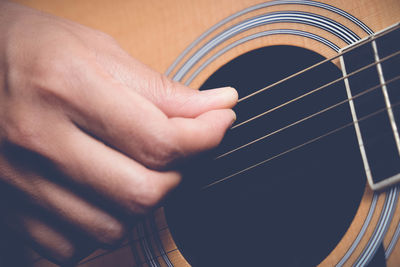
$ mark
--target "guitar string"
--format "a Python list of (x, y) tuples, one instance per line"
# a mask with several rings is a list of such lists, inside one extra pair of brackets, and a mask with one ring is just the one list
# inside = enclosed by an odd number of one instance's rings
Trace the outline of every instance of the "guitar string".
[[(135, 245), (135, 244), (140, 242), (141, 239), (146, 238), (150, 238), (155, 235), (159, 234), (169, 228), (167, 227), (169, 226), (162, 226), (164, 227), (156, 228), (156, 230), (150, 230), (145, 233), (143, 237), (133, 237), (132, 231), (130, 234), (129, 233), (127, 240), (118, 245), (112, 250), (105, 251), (95, 256), (86, 258), (80, 262), (79, 261), (79, 266), (97, 259), (98, 258), (103, 257), (112, 253), (119, 249), (129, 246)], [(174, 249), (166, 251), (166, 255), (167, 254), (173, 251), (177, 250), (177, 248)], [(40, 258), (34, 261), (35, 262), (36, 262), (42, 258)], [(161, 255), (156, 257), (156, 258), (161, 257)], [(144, 220), (139, 221), (143, 223)]]
[(336, 55), (330, 58), (321, 61), (313, 65), (302, 70), (297, 72), (269, 85), (258, 90), (246, 96), (239, 99), (238, 102), (239, 103), (254, 96), (286, 81), (302, 74), (323, 64), (334, 60), (344, 55), (361, 46), (372, 42), (378, 38), (382, 37), (386, 35), (399, 28), (400, 28), (400, 23), (392, 28), (384, 32), (368, 37), (364, 40), (362, 40), (358, 43), (357, 43), (345, 50), (340, 52)]
[[(298, 72), (284, 78), (272, 84), (258, 90), (238, 100), (238, 104), (239, 103), (269, 89), (301, 74), (319, 66), (327, 62), (329, 62), (353, 50), (362, 45), (369, 43), (378, 38), (385, 35), (394, 30), (400, 26), (396, 26), (383, 34), (373, 36), (368, 39), (368, 41), (362, 42), (351, 47), (347, 51), (340, 52), (336, 55), (330, 58), (326, 59), (311, 66)], [(275, 110), (304, 97), (331, 85), (336, 82), (337, 82), (346, 78), (352, 74), (357, 74), (353, 72), (341, 78), (324, 85), (314, 90), (296, 98), (289, 101), (270, 110), (263, 113), (255, 116), (257, 118), (267, 114)], [(210, 187), (215, 184), (222, 182), (223, 180), (220, 180), (208, 185), (203, 187), (202, 190)], [(296, 149), (296, 146), (288, 151), (279, 154), (274, 156), (274, 158), (278, 157), (284, 153), (288, 153)], [(139, 239), (134, 239), (124, 244), (129, 245), (139, 241)], [(338, 131), (354, 124), (354, 122), (339, 128), (334, 131)], [(372, 117), (378, 113), (382, 112), (388, 108), (367, 115)], [(246, 171), (252, 168), (257, 167), (253, 165), (241, 171), (241, 173)], [(235, 128), (239, 127), (244, 124), (243, 122), (232, 127), (231, 130)], [(380, 61), (373, 64), (367, 65), (361, 69), (365, 69), (380, 62)], [(272, 157), (257, 164), (257, 166), (264, 163), (268, 160), (272, 160)], [(317, 138), (323, 138), (323, 137), (333, 133), (333, 131)], [(301, 145), (302, 146), (311, 143), (311, 140)], [(234, 177), (231, 175), (228, 177), (224, 177), (224, 180)], [(252, 120), (256, 119), (256, 118), (252, 118), (248, 120), (247, 119), (246, 123)], [(387, 84), (394, 81), (393, 79), (385, 83)], [(167, 251), (166, 253), (169, 253), (177, 249), (172, 249), (171, 251)], [(91, 258), (86, 261), (90, 261), (98, 257)], [(166, 228), (161, 229), (158, 229), (157, 233)], [(367, 118), (365, 117), (357, 121), (360, 121)], [(400, 77), (396, 77), (395, 80), (399, 79)], [(145, 262), (141, 262), (140, 264), (147, 263)], [(397, 104), (391, 106), (393, 107), (399, 104)], [(235, 176), (239, 174), (237, 172)], [(155, 234), (154, 232), (149, 234)], [(376, 86), (380, 87), (381, 85)]]
[[(334, 133), (335, 133), (348, 127), (372, 117), (389, 109), (388, 107), (378, 110), (355, 121), (351, 122), (317, 137), (299, 145), (293, 147), (280, 153), (270, 157), (257, 163), (245, 168), (230, 175), (220, 178), (213, 182), (203, 187), (199, 190), (203, 191), (218, 184), (222, 182), (230, 179), (238, 175), (268, 162), (272, 160), (287, 154), (298, 149), (315, 142)], [(400, 102), (391, 105), (390, 109), (400, 105)]]
[(381, 63), (387, 60), (400, 54), (400, 51), (398, 51), (394, 53), (379, 60), (362, 67), (342, 77), (325, 84), (304, 94), (290, 100), (282, 104), (268, 110), (252, 117), (231, 127), (231, 131), (232, 130), (246, 124), (247, 123), (265, 115), (283, 107), (289, 104), (297, 101), (305, 97), (321, 90), (340, 81), (341, 81), (354, 75), (369, 68)]
[[(248, 146), (258, 142), (278, 133), (282, 131), (314, 117), (325, 112), (345, 103), (347, 103), (352, 100), (374, 90), (397, 80), (400, 78), (400, 75), (390, 80), (367, 89), (360, 93), (350, 98), (337, 103), (292, 123), (247, 143), (215, 157), (214, 160), (217, 160), (240, 150)], [(398, 55), (400, 51), (398, 51), (388, 56), (368, 65), (364, 66), (363, 67), (329, 83), (313, 90), (303, 95), (289, 101), (285, 103), (253, 117), (248, 120), (240, 124), (243, 125), (253, 120), (273, 111), (283, 107), (284, 106), (300, 99), (306, 96), (323, 89), (332, 84), (350, 77), (370, 67), (378, 64), (382, 62)], [(220, 179), (222, 181), (226, 180), (232, 177), (249, 169), (249, 167), (233, 175), (228, 176)], [(211, 186), (212, 185), (208, 185), (204, 187), (203, 186), (202, 190)], [(215, 182), (211, 184), (216, 184), (219, 180)], [(253, 166), (252, 168), (257, 166)], [(307, 144), (308, 142), (304, 143)]]
[[(286, 154), (310, 143), (317, 141), (316, 139), (320, 139), (333, 133), (341, 130), (354, 124), (354, 122), (345, 125), (332, 131), (321, 136), (302, 144), (302, 145), (293, 148), (288, 151), (283, 152), (268, 159), (263, 162), (256, 164), (258, 166), (264, 163), (282, 155)], [(161, 228), (150, 232), (143, 237), (137, 238), (129, 238), (129, 241), (122, 244), (116, 249), (121, 248), (128, 246), (131, 246), (140, 241), (141, 238), (145, 238), (160, 233), (169, 227), (163, 227)], [(87, 259), (79, 264), (87, 263), (109, 254), (113, 252), (109, 251), (111, 252), (106, 252), (91, 258)], [(358, 122), (367, 119), (384, 111), (388, 108), (384, 108), (368, 115), (364, 117), (357, 121)], [(201, 190), (204, 190), (218, 183), (222, 182), (222, 180), (219, 180), (202, 188)], [(242, 173), (252, 168), (257, 167), (254, 165), (243, 170), (240, 172)], [(173, 248), (175, 249), (168, 250), (164, 253), (168, 254), (172, 252), (177, 250), (177, 248)], [(400, 76), (387, 82), (388, 83), (392, 82), (396, 80), (400, 79)], [(139, 264), (144, 264), (148, 262), (148, 260), (144, 260), (139, 262)], [(224, 181), (234, 176), (232, 175), (229, 177), (225, 177)], [(393, 105), (392, 107), (398, 106), (400, 103)], [(159, 258), (162, 256), (157, 256), (154, 258)], [(240, 173), (236, 173), (237, 176)], [(380, 85), (377, 86), (380, 87)]]
[[(356, 123), (366, 120), (383, 112), (389, 109), (387, 108), (383, 108), (361, 118), (355, 122), (351, 122), (322, 135), (308, 141), (307, 142), (292, 148), (285, 151), (267, 159), (235, 173), (229, 176), (227, 176), (222, 179), (216, 181), (205, 186), (201, 188), (202, 191), (207, 189), (215, 185), (242, 173), (256, 167), (261, 165), (269, 161), (286, 154), (290, 152), (305, 146), (332, 134), (353, 125)], [(121, 247), (128, 245), (132, 245), (135, 243), (140, 241), (140, 237), (135, 238), (130, 238), (129, 241), (121, 245)], [(169, 227), (164, 226), (166, 227), (162, 227), (156, 231), (152, 231), (148, 233), (145, 237), (149, 237), (155, 234), (158, 234)], [(392, 82), (396, 80), (400, 79), (400, 76), (397, 77), (387, 82), (388, 83)], [(400, 102), (392, 105), (392, 109), (393, 108), (400, 105)], [(170, 251), (166, 251), (167, 254), (177, 249), (173, 249)], [(381, 86), (379, 85), (375, 86), (375, 90)], [(90, 261), (97, 257), (92, 258), (86, 261)], [(99, 255), (102, 256), (104, 255)]]
[[(90, 258), (85, 259), (77, 264), (80, 266), (88, 263), (91, 262), (93, 263), (93, 261), (111, 254), (115, 252), (116, 250), (124, 248), (128, 246), (133, 246), (137, 244), (140, 240), (141, 239), (134, 239), (136, 240), (131, 240), (127, 242), (125, 242), (112, 250), (109, 250), (102, 253), (94, 256)], [(163, 229), (157, 229), (157, 231), (154, 231), (149, 233), (142, 238), (148, 238), (157, 234), (161, 234), (162, 230), (168, 229), (168, 227), (164, 227)], [(141, 260), (138, 262), (135, 260), (135, 263), (141, 265), (149, 263), (149, 259), (142, 260), (140, 256), (135, 259), (137, 259)], [(178, 248), (174, 248), (165, 251), (165, 254), (169, 254), (173, 252), (178, 250)], [(156, 260), (162, 257), (161, 255), (155, 255), (154, 259)], [(36, 262), (38, 261), (33, 261)]]
[[(339, 105), (352, 100), (354, 96), (352, 98), (336, 103), (330, 106), (308, 116), (298, 120), (290, 124), (278, 129), (271, 133), (263, 136), (247, 143), (236, 148), (232, 149), (217, 156), (213, 159), (217, 160), (237, 151), (250, 145), (266, 138), (267, 137), (282, 131), (288, 128), (298, 124), (327, 111)], [(243, 125), (258, 118), (271, 112), (279, 109), (289, 104), (299, 100), (305, 97), (326, 87), (322, 86), (309, 92), (291, 100), (271, 109), (264, 112), (249, 119), (239, 125)], [(396, 52), (391, 55), (386, 57), (381, 60), (363, 67), (347, 75), (328, 83), (330, 85), (350, 77), (365, 69), (378, 64), (384, 61), (400, 54), (400, 51)], [(378, 85), (375, 87), (386, 85), (387, 82)], [(366, 91), (371, 89), (369, 87)], [(392, 82), (393, 79), (389, 81)]]
[(280, 132), (312, 118), (339, 106), (368, 93), (377, 89), (384, 85), (387, 85), (395, 81), (400, 79), (400, 76), (398, 76), (394, 78), (389, 80), (384, 83), (371, 87), (360, 93), (356, 95), (355, 95), (349, 99), (346, 99), (337, 103), (317, 112), (310, 115), (302, 119), (292, 123), (286, 126), (274, 131), (254, 140), (247, 143), (229, 151), (218, 156), (213, 159), (217, 160), (222, 158), (239, 150), (258, 142), (276, 134)]
[[(367, 119), (372, 117), (388, 109), (389, 108), (384, 108), (368, 115), (363, 117), (355, 122), (349, 123), (318, 137), (311, 140), (298, 146), (292, 148), (286, 151), (253, 165), (249, 167), (208, 185), (200, 189), (204, 190), (212, 186), (246, 171), (256, 167), (278, 157), (300, 148), (325, 137), (348, 127), (352, 125), (357, 122), (360, 122)], [(301, 96), (291, 100), (277, 107), (259, 115), (256, 116), (259, 117), (271, 112), (285, 105), (300, 99), (312, 93), (320, 90), (335, 83), (345, 79), (359, 72), (386, 60), (399, 54), (400, 50), (399, 52), (393, 54), (374, 63), (370, 64), (339, 79), (333, 81)], [(330, 107), (332, 108), (347, 102), (358, 97), (374, 90), (384, 85), (390, 84), (390, 83), (400, 79), (400, 76), (399, 76), (386, 82), (370, 88), (359, 94), (354, 96), (350, 99), (340, 102)], [(239, 102), (268, 89), (268, 88), (276, 85), (283, 82), (288, 79), (284, 79), (270, 86), (264, 88), (254, 93), (243, 98), (238, 101)], [(393, 108), (400, 105), (400, 103), (397, 103), (391, 106)], [(167, 254), (178, 249), (176, 248), (166, 252)], [(233, 129), (246, 123), (240, 123), (241, 125), (230, 128)], [(332, 60), (335, 58), (325, 60), (328, 61)], [(308, 70), (303, 70), (300, 74)], [(141, 264), (146, 263), (146, 262), (141, 262)], [(324, 62), (318, 64), (320, 65), (324, 63)], [(250, 120), (256, 119), (255, 117)], [(341, 55), (337, 55), (336, 58)], [(319, 112), (319, 114), (323, 112)], [(249, 122), (249, 120), (245, 122)], [(156, 234), (155, 232), (152, 234)], [(317, 114), (313, 115), (316, 116)]]

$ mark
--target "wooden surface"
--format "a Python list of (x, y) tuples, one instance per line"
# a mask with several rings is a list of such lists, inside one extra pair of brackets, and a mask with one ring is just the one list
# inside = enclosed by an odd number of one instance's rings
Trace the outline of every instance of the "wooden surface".
[[(156, 0), (137, 1), (119, 0), (110, 1), (102, 0), (31, 0), (19, 0), (20, 3), (69, 19), (76, 21), (87, 26), (101, 30), (113, 36), (120, 44), (126, 50), (134, 57), (146, 63), (160, 72), (164, 72), (179, 54), (194, 40), (213, 25), (230, 15), (245, 8), (265, 1), (253, 0), (201, 0), (197, 1), (177, 0), (160, 1)], [(359, 0), (355, 1), (341, 0), (323, 1), (342, 9), (353, 15), (362, 21), (375, 31), (380, 30), (400, 21), (400, 0)], [(336, 52), (313, 40), (287, 35), (279, 35), (248, 42), (232, 50), (220, 57), (201, 72), (199, 76), (189, 85), (196, 89), (211, 74), (222, 65), (241, 54), (259, 47), (280, 44), (286, 44), (304, 47), (318, 52), (326, 57), (334, 56)], [(354, 221), (341, 242), (322, 263), (323, 266), (331, 266), (337, 263), (356, 237), (368, 212), (371, 203), (372, 193), (367, 187), (364, 196)], [(134, 259), (128, 245), (124, 245), (113, 253), (98, 250), (89, 260), (81, 266), (128, 266), (137, 265), (138, 259)], [(362, 37), (367, 36), (365, 32), (354, 26), (345, 19), (330, 12), (313, 7), (293, 5), (276, 6), (246, 14), (226, 24), (220, 31), (238, 22), (265, 12), (284, 10), (299, 10), (320, 14), (338, 21), (348, 26)], [(244, 32), (225, 42), (219, 46), (225, 46), (244, 36), (264, 30), (285, 28), (309, 31), (321, 36), (343, 47), (345, 43), (330, 33), (306, 25), (282, 23), (260, 27)], [(178, 250), (167, 228), (167, 223), (161, 209), (156, 215), (157, 227), (161, 230), (159, 234), (172, 262), (178, 266), (187, 266), (186, 262)], [(379, 199), (376, 211), (373, 216), (371, 225), (367, 230), (367, 234), (361, 241), (355, 252), (347, 263), (348, 265), (356, 259), (368, 240), (373, 231), (386, 195), (382, 194)], [(400, 219), (400, 205), (384, 241), (385, 247), (389, 243), (397, 225)], [(400, 266), (400, 249), (398, 244), (397, 248), (388, 260), (388, 266)], [(36, 266), (54, 266), (42, 259), (36, 262)], [(207, 55), (195, 65), (198, 66), (207, 59)], [(166, 264), (158, 257), (161, 267)], [(183, 82), (191, 74), (192, 70), (184, 77)], [(216, 47), (215, 52), (221, 47)], [(198, 45), (204, 44), (206, 40)]]
[[(164, 72), (177, 56), (194, 40), (211, 26), (228, 16), (245, 8), (266, 1), (254, 0), (221, 0), (217, 1), (209, 0), (199, 0), (195, 1), (175, 0), (160, 1), (156, 0), (137, 1), (115, 0), (111, 1), (103, 0), (66, 0), (62, 1), (42, 0), (19, 0), (19, 2), (59, 16), (73, 20), (90, 27), (106, 32), (116, 38), (123, 48), (136, 58), (146, 63), (160, 72)], [(371, 27), (374, 31), (382, 29), (398, 21), (400, 9), (398, 0), (359, 0), (355, 1), (339, 0), (331, 0), (329, 1), (322, 1), (341, 8), (358, 18)], [(303, 44), (302, 40), (299, 45)]]

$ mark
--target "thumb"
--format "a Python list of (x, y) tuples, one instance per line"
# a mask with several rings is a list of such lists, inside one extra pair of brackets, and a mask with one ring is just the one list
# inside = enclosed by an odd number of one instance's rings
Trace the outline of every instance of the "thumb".
[(208, 111), (220, 109), (230, 109), (237, 103), (238, 97), (237, 91), (231, 87), (225, 87), (201, 91), (187, 87), (179, 83), (172, 81), (165, 77), (160, 78), (164, 80), (152, 90), (149, 90), (146, 96), (148, 98), (155, 104), (169, 117), (179, 117), (194, 118)]
[(97, 58), (100, 64), (107, 69), (111, 76), (129, 88), (140, 94), (152, 102), (169, 117), (179, 117), (194, 118), (208, 111), (219, 109), (230, 109), (237, 103), (238, 95), (235, 89), (228, 87), (210, 90), (200, 91), (192, 89), (172, 80), (131, 57), (124, 52), (116, 59), (110, 59), (104, 56)]

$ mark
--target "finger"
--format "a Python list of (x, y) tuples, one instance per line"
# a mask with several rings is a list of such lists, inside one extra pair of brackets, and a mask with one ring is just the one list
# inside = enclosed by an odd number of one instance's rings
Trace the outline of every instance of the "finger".
[(151, 87), (138, 84), (131, 84), (130, 87), (139, 92), (153, 103), (165, 113), (169, 117), (179, 117), (194, 118), (208, 111), (219, 109), (225, 109), (232, 108), (236, 103), (238, 99), (238, 93), (233, 87), (225, 87), (214, 89), (201, 91), (187, 87), (180, 83), (175, 82), (160, 74), (154, 72), (150, 75), (156, 76), (152, 78), (156, 80), (151, 85)]
[(224, 109), (222, 110), (212, 110), (201, 115), (194, 119), (182, 118), (172, 118), (171, 121), (175, 127), (177, 136), (176, 140), (179, 142), (178, 147), (180, 147), (189, 154), (196, 154), (217, 146), (221, 141), (226, 131), (232, 124), (235, 121), (236, 117), (235, 113), (230, 109)]
[(71, 266), (73, 265), (96, 249), (96, 246), (91, 242), (75, 233), (68, 232), (64, 229), (61, 229), (45, 218), (40, 218), (35, 214), (30, 213), (26, 211), (15, 211), (11, 214), (8, 214), (7, 222), (8, 227), (23, 238), (35, 250), (44, 257), (58, 264)]
[(112, 77), (119, 81), (129, 88), (137, 92), (151, 101), (155, 104), (169, 117), (196, 117), (205, 112), (216, 109), (224, 109), (231, 108), (236, 104), (238, 97), (238, 93), (233, 88), (227, 87), (217, 89), (201, 91), (189, 88), (180, 83), (173, 81), (133, 58), (119, 47), (115, 47), (110, 53), (102, 53), (97, 59), (101, 65), (105, 67)]
[[(39, 132), (25, 139), (23, 143), (25, 147), (51, 162), (59, 172), (63, 173), (64, 179), (74, 184), (79, 189), (94, 193), (112, 205), (130, 214), (142, 214), (150, 209), (155, 205), (173, 188), (178, 184), (181, 178), (179, 174), (173, 171), (165, 172), (152, 171), (135, 161), (76, 128), (72, 123), (60, 123), (51, 125), (51, 129), (43, 127)], [(48, 203), (53, 195), (57, 200), (50, 203), (57, 203), (61, 206), (64, 200), (68, 202), (68, 196), (56, 191), (56, 189), (49, 190), (53, 185), (39, 187), (45, 192), (41, 192), (34, 186), (40, 186), (41, 182), (36, 184), (35, 179), (22, 179), (30, 173), (23, 172), (24, 163), (18, 162), (22, 158), (28, 162), (32, 161), (32, 155), (26, 156), (8, 150), (3, 148), (0, 159), (0, 169), (1, 173), (8, 176), (9, 183), (14, 183), (14, 186), (24, 189), (34, 196), (36, 191), (42, 195), (48, 195)], [(48, 174), (45, 178), (52, 179), (58, 179)], [(9, 161), (13, 157), (15, 161), (14, 166)], [(31, 166), (37, 172), (39, 168), (35, 166)], [(47, 142), (41, 142), (36, 139), (45, 140)], [(76, 210), (72, 206), (67, 209)], [(20, 139), (14, 136), (15, 141)], [(20, 180), (23, 184), (18, 184)]]
[(178, 83), (172, 82), (169, 83), (165, 82), (160, 88), (153, 90), (149, 90), (148, 93), (143, 94), (154, 103), (169, 117), (179, 117), (194, 118), (210, 110), (231, 108), (236, 104), (238, 96), (236, 90), (230, 87), (226, 87), (201, 91), (186, 87)]
[[(0, 164), (3, 166), (2, 173), (7, 173), (8, 177), (8, 184), (15, 188), (25, 196), (25, 199), (17, 196), (8, 196), (9, 204), (15, 207), (26, 206), (28, 202), (34, 204), (53, 216), (58, 220), (63, 222), (72, 228), (95, 241), (97, 243), (104, 247), (112, 246), (120, 242), (124, 237), (128, 227), (118, 218), (109, 212), (104, 210), (98, 206), (94, 205), (95, 201), (91, 201), (87, 199), (90, 194), (85, 194), (81, 197), (70, 191), (66, 185), (62, 186), (38, 175), (26, 172), (22, 173), (18, 170), (11, 168), (4, 172), (4, 164)], [(82, 192), (77, 187), (76, 192)], [(50, 177), (56, 180), (54, 177)]]
[(60, 168), (69, 176), (73, 178), (78, 183), (83, 186), (94, 190), (105, 198), (110, 200), (115, 203), (124, 210), (134, 214), (143, 214), (151, 209), (163, 199), (168, 192), (178, 185), (181, 179), (180, 173), (172, 171), (160, 172), (151, 170), (119, 152), (107, 146), (95, 139), (81, 132), (76, 131), (70, 136), (65, 138), (65, 149), (63, 154), (53, 155), (54, 158), (58, 158)]
[[(180, 147), (181, 141), (176, 139), (184, 136), (177, 133), (176, 124), (172, 123), (173, 118), (168, 119), (163, 112), (147, 99), (123, 87), (111, 83), (106, 79), (102, 81), (97, 76), (87, 81), (92, 87), (97, 88), (98, 93), (76, 107), (71, 119), (82, 128), (96, 137), (144, 165), (152, 169), (164, 169), (167, 163), (172, 162), (178, 158), (203, 151), (219, 143), (226, 130), (235, 118), (233, 112), (217, 110), (210, 113), (215, 116), (214, 120), (209, 115), (188, 120), (181, 120), (179, 125), (184, 129), (191, 128), (190, 134), (197, 136), (195, 130), (209, 131), (212, 127), (213, 133), (198, 135), (199, 138), (208, 137), (196, 143), (196, 148), (186, 152), (186, 146)], [(182, 127), (185, 121), (192, 126)], [(212, 126), (207, 126), (208, 121)], [(206, 123), (203, 118), (207, 118)], [(199, 126), (194, 127), (195, 123)]]

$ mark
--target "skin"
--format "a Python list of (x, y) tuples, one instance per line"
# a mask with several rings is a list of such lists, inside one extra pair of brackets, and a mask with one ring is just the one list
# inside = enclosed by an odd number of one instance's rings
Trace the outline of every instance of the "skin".
[(84, 26), (5, 1), (0, 1), (0, 192), (3, 204), (1, 208), (3, 222), (28, 241), (31, 246), (46, 257), (60, 264), (72, 264), (98, 247), (106, 248), (118, 244), (139, 217), (153, 209), (181, 180), (179, 169), (184, 159), (217, 146), (235, 119), (235, 114), (231, 109), (237, 101), (237, 92), (231, 88), (223, 88), (200, 92), (174, 82), (132, 58), (120, 48), (112, 37)]

